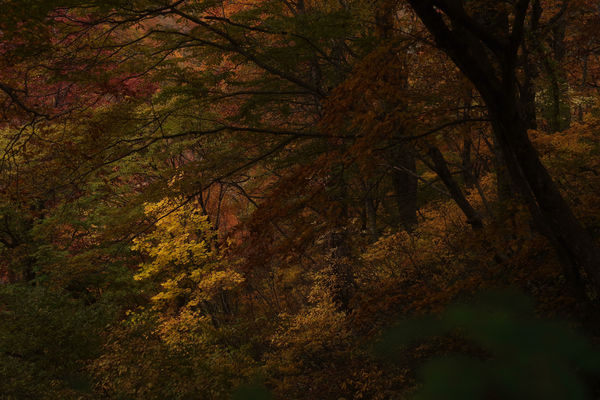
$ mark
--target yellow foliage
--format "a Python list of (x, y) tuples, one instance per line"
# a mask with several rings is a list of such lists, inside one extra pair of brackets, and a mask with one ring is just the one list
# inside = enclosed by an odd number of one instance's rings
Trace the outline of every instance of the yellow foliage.
[(181, 202), (171, 199), (164, 199), (157, 203), (146, 205), (145, 212), (147, 216), (156, 220), (155, 228), (152, 232), (134, 240), (133, 249), (150, 258), (148, 262), (141, 264), (139, 272), (133, 277), (137, 280), (151, 280), (160, 284), (161, 290), (151, 298), (155, 303), (162, 304), (183, 298), (189, 306), (195, 306), (202, 300), (210, 300), (220, 292), (232, 290), (244, 282), (244, 277), (230, 268), (224, 266), (217, 247), (216, 236), (212, 229), (207, 216), (201, 214), (199, 207), (191, 202)]

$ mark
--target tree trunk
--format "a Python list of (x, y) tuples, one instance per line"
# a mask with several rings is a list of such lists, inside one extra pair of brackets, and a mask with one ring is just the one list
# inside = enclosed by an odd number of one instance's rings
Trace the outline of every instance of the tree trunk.
[[(531, 107), (524, 95), (519, 97), (518, 66), (518, 54), (523, 42), (526, 18), (529, 7), (529, 0), (519, 0), (514, 3), (512, 27), (501, 34), (487, 28), (471, 18), (464, 8), (464, 2), (457, 0), (409, 0), (410, 4), (433, 36), (438, 44), (450, 57), (481, 94), (486, 104), (492, 121), (495, 138), (500, 148), (512, 182), (527, 200), (533, 219), (538, 219), (542, 227), (542, 231), (550, 240), (565, 267), (567, 276), (577, 276), (582, 269), (598, 294), (600, 291), (600, 248), (576, 218), (541, 161), (527, 134), (530, 122), (528, 111)], [(440, 11), (446, 15), (447, 21), (442, 16)]]
[(588, 233), (578, 221), (540, 160), (538, 154), (529, 139), (521, 120), (508, 118), (496, 127), (495, 134), (500, 144), (511, 179), (522, 196), (527, 199), (528, 206), (537, 226), (541, 233), (548, 237), (556, 250), (561, 261), (566, 268), (566, 275), (574, 282), (579, 280), (580, 269), (584, 270), (597, 292), (600, 287), (600, 249)]
[(551, 47), (551, 54), (546, 56), (544, 60), (544, 65), (548, 79), (548, 101), (546, 105), (546, 112), (548, 120), (548, 128), (550, 132), (559, 132), (569, 128), (571, 121), (571, 113), (568, 98), (568, 92), (567, 75), (564, 68), (565, 46), (565, 25), (564, 21), (558, 21), (552, 30)]
[(407, 148), (403, 146), (395, 149), (392, 155), (392, 165), (395, 167), (392, 173), (392, 181), (399, 218), (399, 223), (402, 228), (410, 233), (417, 223), (417, 203), (418, 177), (416, 169), (416, 161), (413, 153)]
[(454, 200), (461, 209), (467, 218), (467, 222), (471, 225), (473, 229), (479, 229), (483, 228), (483, 225), (481, 217), (468, 201), (457, 183), (453, 178), (449, 170), (446, 162), (442, 154), (439, 149), (435, 147), (431, 147), (429, 150), (429, 154), (434, 164), (434, 169), (448, 190)]
[(473, 188), (476, 184), (477, 178), (477, 173), (475, 172), (473, 163), (471, 159), (472, 141), (470, 137), (465, 137), (463, 141), (463, 145), (461, 151), (462, 168), (463, 170), (462, 174), (465, 185), (469, 188)]

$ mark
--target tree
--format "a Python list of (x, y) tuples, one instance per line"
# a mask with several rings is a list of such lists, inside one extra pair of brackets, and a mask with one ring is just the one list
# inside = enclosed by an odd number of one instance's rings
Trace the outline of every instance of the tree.
[(535, 121), (531, 113), (535, 108), (534, 100), (528, 93), (529, 87), (524, 80), (530, 78), (524, 70), (528, 57), (525, 45), (526, 36), (538, 34), (541, 11), (540, 3), (526, 0), (485, 4), (493, 19), (482, 20), (478, 18), (472, 5), (465, 1), (445, 0), (418, 1), (410, 0), (410, 4), (436, 41), (477, 89), (486, 103), (492, 123), (495, 138), (502, 152), (503, 161), (510, 175), (511, 182), (528, 205), (532, 216), (544, 234), (549, 238), (565, 266), (568, 275), (576, 280), (582, 268), (597, 293), (600, 288), (600, 248), (576, 218), (540, 159), (528, 136), (528, 129), (532, 127)]

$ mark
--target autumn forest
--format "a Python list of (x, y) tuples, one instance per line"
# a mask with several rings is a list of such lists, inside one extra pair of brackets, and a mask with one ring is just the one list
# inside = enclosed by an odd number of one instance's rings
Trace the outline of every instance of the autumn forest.
[(352, 399), (477, 400), (588, 400), (600, 398), (600, 6), (587, 0), (0, 0), (0, 400), (90, 400), (237, 399), (348, 400)]

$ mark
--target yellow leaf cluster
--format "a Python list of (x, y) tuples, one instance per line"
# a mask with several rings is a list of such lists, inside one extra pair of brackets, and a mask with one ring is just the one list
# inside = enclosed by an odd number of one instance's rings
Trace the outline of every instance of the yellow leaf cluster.
[(216, 240), (216, 236), (206, 215), (201, 215), (200, 208), (190, 202), (166, 198), (157, 203), (146, 204), (145, 211), (147, 216), (156, 220), (155, 229), (151, 232), (134, 240), (132, 249), (148, 257), (149, 261), (141, 264), (139, 272), (133, 277), (137, 280), (158, 282), (161, 290), (151, 298), (156, 303), (163, 304), (183, 299), (189, 306), (195, 306), (201, 301), (210, 300), (222, 291), (232, 290), (240, 285), (244, 280), (243, 276), (232, 269), (223, 267)]

